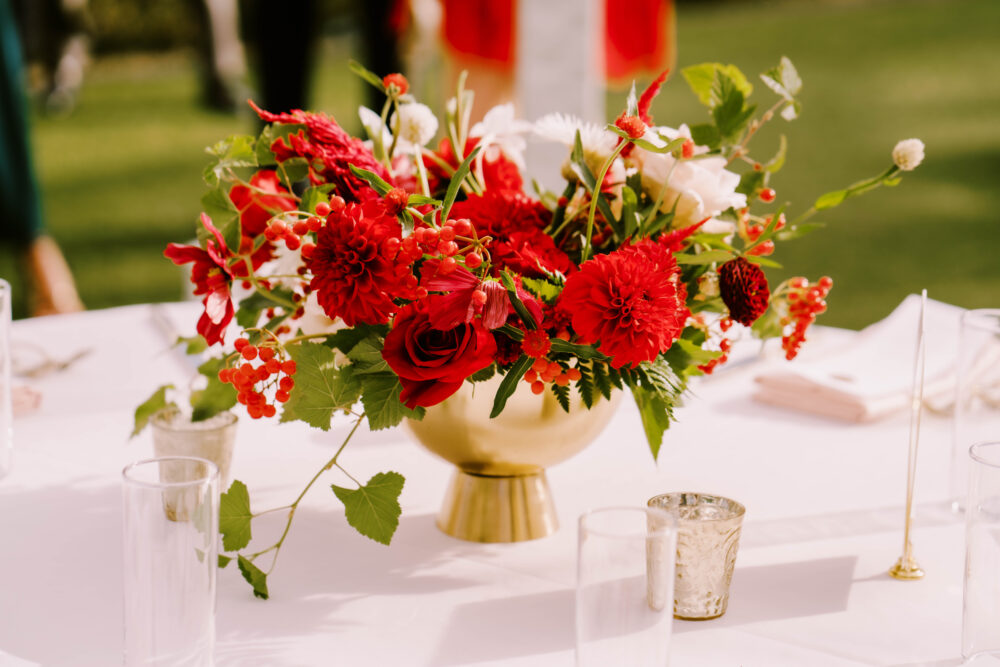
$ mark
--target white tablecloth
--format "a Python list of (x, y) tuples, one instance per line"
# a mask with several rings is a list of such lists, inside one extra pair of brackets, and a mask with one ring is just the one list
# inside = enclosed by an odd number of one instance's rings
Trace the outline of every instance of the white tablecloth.
[[(949, 492), (949, 430), (947, 420), (925, 415), (916, 496), (915, 555), (928, 574), (921, 582), (896, 582), (885, 573), (901, 553), (908, 419), (905, 413), (871, 425), (846, 424), (754, 403), (748, 396), (762, 362), (736, 367), (698, 384), (666, 438), (657, 465), (648, 452), (633, 403), (625, 399), (613, 422), (590, 448), (548, 472), (563, 528), (551, 538), (513, 545), (473, 545), (444, 536), (433, 523), (451, 468), (408, 440), (404, 430), (360, 434), (340, 460), (360, 479), (389, 468), (406, 475), (401, 524), (390, 548), (374, 543), (350, 529), (328, 484), (341, 482), (333, 473), (309, 492), (269, 581), (271, 600), (256, 600), (232, 564), (219, 573), (217, 625), (218, 665), (469, 665), (556, 666), (572, 664), (576, 517), (589, 507), (642, 504), (657, 493), (673, 490), (705, 491), (739, 499), (748, 509), (729, 610), (717, 621), (675, 622), (671, 664), (676, 666), (877, 665), (958, 665), (964, 537), (962, 522), (943, 508)], [(0, 652), (43, 665), (120, 665), (122, 627), (120, 470), (127, 462), (152, 455), (149, 433), (128, 441), (133, 408), (163, 382), (185, 383), (191, 371), (153, 323), (149, 305), (15, 322), (14, 337), (40, 344), (58, 357), (89, 346), (94, 351), (66, 371), (31, 383), (44, 394), (40, 411), (16, 420), (14, 468), (0, 484)], [(290, 502), (346, 434), (346, 421), (328, 433), (242, 418), (232, 474), (248, 484), (255, 510)], [(175, 304), (167, 310), (180, 330), (192, 330), (199, 304)], [(821, 354), (825, 339), (842, 343), (847, 333), (825, 330), (810, 353)], [(283, 527), (277, 515), (272, 525), (254, 529), (260, 540)]]

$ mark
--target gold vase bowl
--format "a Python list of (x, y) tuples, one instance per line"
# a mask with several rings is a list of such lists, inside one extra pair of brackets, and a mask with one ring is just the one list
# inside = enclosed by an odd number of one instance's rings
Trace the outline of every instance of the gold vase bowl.
[(569, 412), (564, 411), (550, 391), (535, 396), (527, 383), (521, 381), (498, 418), (490, 419), (494, 398), (502, 377), (496, 376), (489, 381), (475, 384), (465, 383), (458, 392), (440, 404), (429, 408), (421, 421), (409, 420), (409, 429), (424, 447), (456, 466), (437, 521), (438, 527), (447, 534), (464, 540), (482, 542), (517, 542), (545, 537), (558, 530), (558, 520), (545, 472), (545, 468), (572, 457), (593, 441), (611, 419), (620, 398), (620, 392), (613, 393), (611, 400), (598, 399), (589, 411), (575, 392), (571, 392)]

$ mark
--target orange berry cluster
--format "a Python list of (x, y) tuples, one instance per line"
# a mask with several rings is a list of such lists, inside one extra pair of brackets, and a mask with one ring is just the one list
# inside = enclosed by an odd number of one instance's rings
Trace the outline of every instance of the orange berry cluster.
[(537, 359), (524, 375), (523, 380), (531, 385), (531, 389), (534, 394), (541, 394), (545, 389), (547, 383), (554, 383), (560, 386), (568, 386), (569, 382), (578, 380), (583, 376), (579, 368), (564, 368), (559, 362), (550, 361), (542, 357)]
[(731, 349), (732, 341), (724, 334), (732, 327), (733, 321), (730, 317), (723, 317), (719, 322), (719, 327), (723, 334), (719, 342), (719, 348), (723, 354), (697, 367), (701, 371), (706, 374), (712, 374), (716, 367), (728, 361), (728, 354)]
[(787, 315), (780, 320), (785, 332), (782, 338), (782, 346), (787, 360), (793, 359), (806, 339), (805, 333), (808, 328), (815, 320), (817, 315), (826, 310), (825, 298), (834, 284), (830, 277), (824, 276), (815, 283), (811, 283), (804, 277), (793, 278), (789, 281), (787, 299), (789, 306)]
[(315, 250), (316, 244), (303, 240), (307, 235), (318, 232), (323, 225), (323, 220), (332, 212), (343, 210), (346, 205), (345, 199), (335, 195), (330, 198), (329, 202), (322, 202), (316, 205), (316, 215), (290, 223), (279, 218), (272, 221), (264, 231), (264, 235), (267, 240), (273, 242), (283, 241), (286, 247), (293, 251), (301, 248), (303, 259), (309, 259)]
[[(284, 351), (270, 346), (255, 346), (244, 338), (238, 338), (234, 345), (237, 353), (233, 359), (233, 366), (220, 369), (218, 376), (220, 381), (233, 385), (237, 391), (237, 401), (245, 406), (251, 418), (273, 417), (276, 413), (275, 403), (283, 403), (289, 400), (291, 391), (295, 383), (292, 376), (296, 371), (296, 361), (284, 358)], [(268, 394), (273, 396), (273, 402), (269, 402)], [(253, 361), (259, 361), (259, 365), (254, 366)]]

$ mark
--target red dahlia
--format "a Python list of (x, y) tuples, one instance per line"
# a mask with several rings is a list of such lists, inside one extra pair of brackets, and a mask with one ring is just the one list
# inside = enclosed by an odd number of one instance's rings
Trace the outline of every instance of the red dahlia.
[(482, 195), (472, 195), (462, 202), (457, 202), (451, 210), (451, 218), (468, 218), (480, 237), (488, 235), (493, 239), (488, 246), (496, 272), (503, 268), (508, 268), (522, 275), (530, 277), (543, 277), (546, 271), (558, 271), (568, 276), (576, 268), (568, 257), (543, 230), (551, 220), (551, 213), (539, 202), (516, 190), (488, 190)]
[(313, 276), (310, 287), (316, 291), (318, 302), (330, 318), (341, 317), (349, 327), (358, 323), (385, 324), (396, 310), (393, 298), (412, 298), (418, 282), (410, 268), (413, 258), (398, 251), (403, 228), (395, 217), (388, 215), (380, 199), (363, 204), (350, 204), (338, 211), (331, 212), (317, 236), (316, 248), (306, 263)]
[(626, 245), (607, 255), (600, 255), (584, 263), (578, 272), (568, 279), (559, 301), (560, 309), (571, 314), (574, 329), (584, 343), (599, 343), (599, 350), (610, 357), (614, 368), (651, 360), (667, 350), (680, 335), (689, 314), (685, 304), (686, 292), (679, 280), (679, 268), (674, 258), (666, 248), (649, 240), (642, 240), (634, 245)]
[(767, 280), (761, 268), (742, 257), (738, 257), (723, 264), (718, 270), (720, 295), (729, 310), (732, 319), (746, 326), (751, 326), (767, 309), (770, 295)]
[(275, 140), (270, 147), (279, 163), (295, 157), (307, 158), (310, 179), (315, 184), (332, 183), (336, 185), (338, 194), (348, 200), (361, 201), (368, 199), (371, 189), (367, 182), (351, 173), (350, 165), (372, 171), (391, 184), (392, 180), (388, 173), (362, 141), (351, 136), (337, 124), (333, 118), (321, 113), (306, 112), (298, 109), (291, 112), (278, 114), (265, 111), (251, 101), (251, 105), (265, 123), (302, 124), (306, 126), (305, 130), (288, 136), (288, 142), (282, 136)]

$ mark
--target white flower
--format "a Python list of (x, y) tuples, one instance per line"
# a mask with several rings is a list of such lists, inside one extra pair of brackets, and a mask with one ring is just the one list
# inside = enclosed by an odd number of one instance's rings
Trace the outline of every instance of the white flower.
[[(730, 233), (734, 227), (732, 223), (716, 219), (717, 215), (731, 207), (738, 209), (746, 207), (746, 196), (735, 192), (740, 180), (737, 174), (726, 169), (726, 159), (721, 157), (710, 157), (698, 159), (676, 160), (671, 154), (659, 154), (637, 148), (629, 159), (640, 168), (643, 189), (654, 199), (662, 197), (661, 212), (668, 212), (676, 207), (673, 227), (689, 226), (706, 218), (711, 218), (701, 230), (710, 233)], [(672, 139), (682, 136), (689, 138), (691, 133), (683, 126), (676, 130), (669, 128), (656, 128), (659, 132)], [(705, 147), (695, 147), (695, 155), (706, 153)]]
[(418, 146), (424, 146), (434, 137), (438, 128), (438, 120), (430, 108), (423, 104), (417, 103), (400, 105), (398, 112), (393, 115), (391, 122), (392, 131), (398, 134), (400, 138)]
[(523, 134), (532, 130), (532, 124), (526, 121), (516, 119), (514, 105), (509, 103), (495, 106), (486, 113), (481, 121), (473, 126), (470, 132), (470, 136), (480, 138), (479, 145), (483, 147), (482, 152), (487, 159), (495, 159), (495, 151), (499, 150), (521, 170), (525, 169), (524, 155), (527, 145)]
[(618, 142), (619, 137), (609, 131), (602, 125), (583, 121), (575, 116), (557, 112), (543, 116), (534, 123), (534, 133), (541, 138), (561, 143), (572, 148), (574, 144), (576, 132), (580, 132), (582, 145), (586, 153), (592, 153), (605, 159), (612, 153)]
[(914, 138), (903, 140), (898, 142), (892, 152), (892, 157), (894, 162), (898, 168), (904, 171), (911, 171), (921, 164), (925, 156), (924, 151), (925, 145), (920, 139)]

